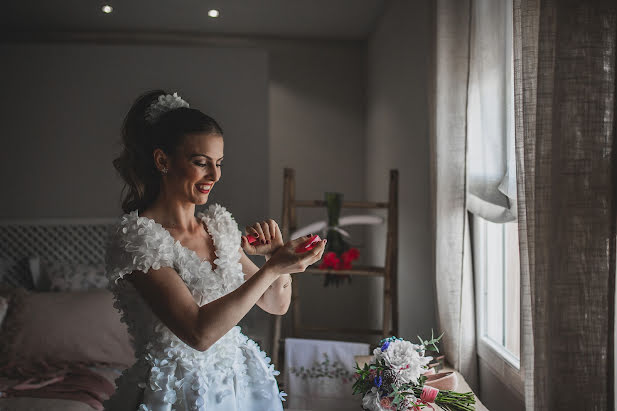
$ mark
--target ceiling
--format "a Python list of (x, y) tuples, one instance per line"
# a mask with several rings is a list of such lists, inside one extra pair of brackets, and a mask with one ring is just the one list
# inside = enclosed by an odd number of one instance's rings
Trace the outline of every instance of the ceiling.
[[(367, 37), (372, 30), (385, 5), (386, 0), (178, 0), (130, 0), (126, 1), (112, 0), (10, 0), (3, 3), (0, 15), (0, 31), (7, 32), (23, 31), (32, 32), (48, 31), (109, 32), (184, 32), (205, 34), (274, 36), (284, 38), (362, 39)], [(208, 17), (208, 10), (215, 8), (221, 13), (218, 18)], [(114, 11), (109, 14), (102, 13), (101, 7), (106, 4), (111, 5)]]

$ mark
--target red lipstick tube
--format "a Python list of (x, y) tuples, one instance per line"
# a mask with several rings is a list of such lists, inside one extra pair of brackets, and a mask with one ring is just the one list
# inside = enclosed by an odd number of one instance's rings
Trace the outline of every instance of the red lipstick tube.
[(295, 251), (297, 253), (305, 252), (310, 250), (314, 248), (321, 240), (321, 238), (317, 235), (312, 236), (307, 242), (297, 247)]

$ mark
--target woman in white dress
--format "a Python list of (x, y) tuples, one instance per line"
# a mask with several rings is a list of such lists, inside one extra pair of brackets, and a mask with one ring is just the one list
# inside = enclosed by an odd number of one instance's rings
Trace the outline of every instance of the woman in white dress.
[[(238, 323), (255, 304), (273, 315), (282, 315), (288, 310), (291, 294), (291, 273), (302, 272), (322, 257), (325, 240), (309, 251), (297, 254), (294, 248), (308, 240), (308, 236), (283, 243), (279, 228), (274, 220), (262, 221), (246, 227), (246, 235), (242, 235), (231, 213), (220, 204), (211, 204), (206, 210), (195, 215), (195, 205), (206, 204), (210, 192), (220, 179), (223, 154), (223, 131), (214, 119), (191, 107), (179, 97), (157, 89), (137, 99), (127, 115), (123, 128), (124, 151), (113, 163), (126, 183), (122, 205), (124, 212), (108, 243), (106, 262), (110, 290), (114, 293), (115, 304), (128, 328), (136, 354), (136, 362), (116, 380), (117, 391), (104, 404), (106, 410), (147, 410), (274, 411), (283, 409), (284, 393), (279, 390), (275, 377), (278, 373), (258, 345), (242, 333)], [(266, 262), (260, 269), (245, 254), (265, 255)], [(248, 233), (259, 240), (252, 246), (247, 240)]]

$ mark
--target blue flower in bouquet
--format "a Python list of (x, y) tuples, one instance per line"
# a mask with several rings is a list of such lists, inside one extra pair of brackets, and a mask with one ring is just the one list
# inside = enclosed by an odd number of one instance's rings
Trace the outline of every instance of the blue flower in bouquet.
[(381, 375), (379, 376), (378, 377), (374, 379), (374, 384), (375, 382), (376, 387), (381, 387), (382, 383), (382, 377)]
[(396, 341), (403, 341), (403, 339), (395, 336), (392, 336), (385, 338), (380, 341), (380, 344), (382, 344), (381, 349), (381, 351), (385, 351), (389, 346), (391, 342)]

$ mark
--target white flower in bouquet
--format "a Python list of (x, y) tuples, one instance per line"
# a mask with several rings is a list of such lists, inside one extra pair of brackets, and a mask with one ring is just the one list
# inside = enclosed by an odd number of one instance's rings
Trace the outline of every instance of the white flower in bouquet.
[(388, 341), (381, 346), (375, 349), (373, 353), (376, 360), (383, 359), (390, 368), (397, 371), (401, 383), (417, 383), (418, 378), (425, 372), (429, 363), (433, 358), (429, 356), (425, 358), (424, 353), (424, 347), (401, 339), (397, 339), (392, 341)]
[(384, 411), (384, 409), (380, 403), (380, 399), (377, 388), (373, 387), (370, 391), (365, 394), (362, 399), (362, 404), (363, 408), (372, 411)]

